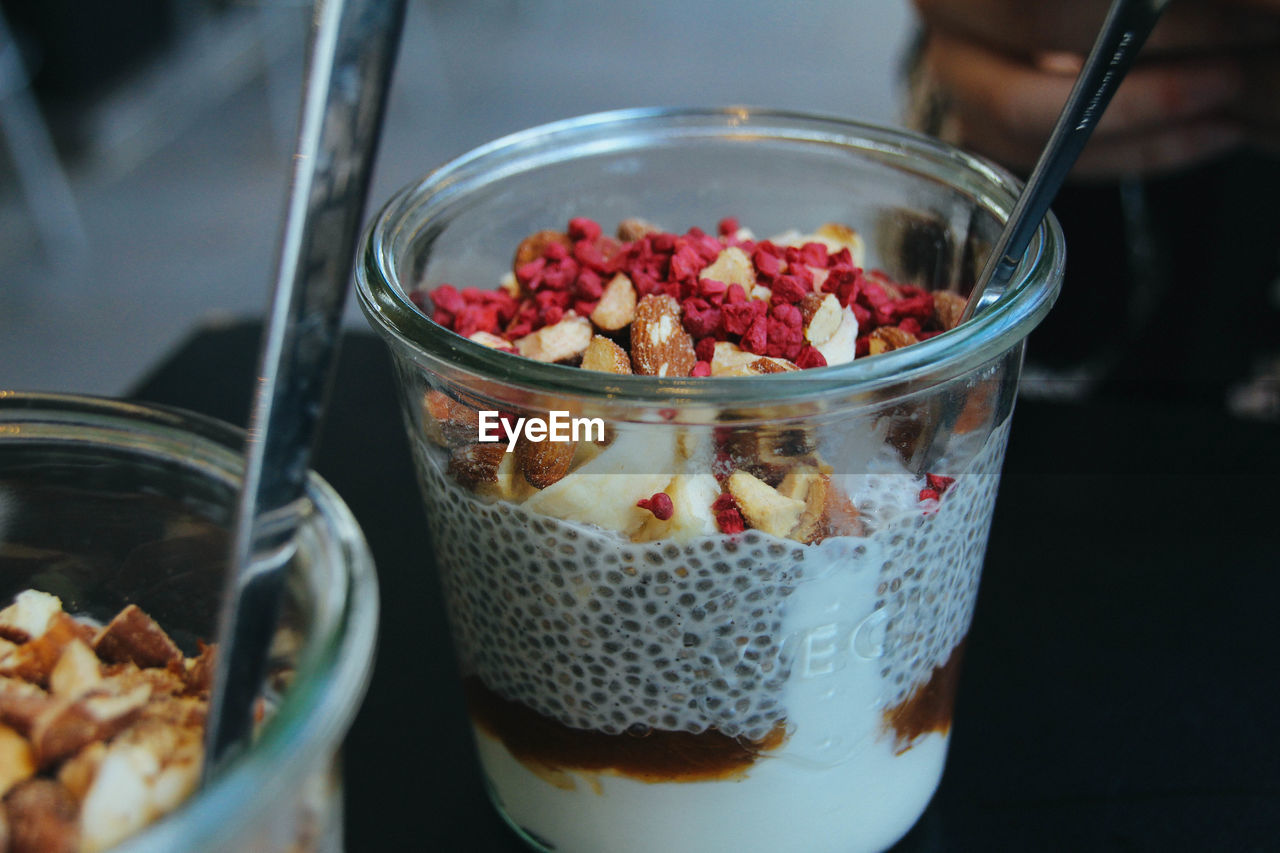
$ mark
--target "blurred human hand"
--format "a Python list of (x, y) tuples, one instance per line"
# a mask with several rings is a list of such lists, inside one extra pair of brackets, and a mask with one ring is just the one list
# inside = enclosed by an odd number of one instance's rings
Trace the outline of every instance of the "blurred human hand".
[[(1248, 142), (1280, 148), (1280, 0), (1173, 0), (1102, 118), (1072, 175), (1079, 179), (1111, 179), (1126, 174), (1160, 172), (1185, 166)], [(953, 141), (1020, 171), (1029, 171), (1045, 142), (1105, 15), (1107, 0), (914, 0), (925, 31), (920, 70), (942, 91), (950, 106)]]

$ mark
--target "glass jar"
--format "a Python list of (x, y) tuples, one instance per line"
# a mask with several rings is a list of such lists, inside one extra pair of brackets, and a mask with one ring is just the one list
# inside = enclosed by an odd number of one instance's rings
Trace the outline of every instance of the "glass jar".
[[(766, 375), (706, 378), (617, 375), (522, 358), (452, 334), (415, 307), (411, 292), (443, 284), (492, 289), (512, 267), (512, 251), (528, 235), (584, 216), (606, 226), (637, 216), (677, 233), (732, 217), (759, 236), (835, 223), (855, 228), (866, 248), (862, 266), (929, 290), (965, 294), (1017, 197), (1018, 182), (986, 162), (926, 138), (837, 119), (749, 109), (621, 111), (559, 122), (501, 139), (452, 161), (396, 195), (375, 219), (358, 266), (359, 304), (393, 353), (481, 763), (500, 814), (535, 849), (560, 851), (877, 850), (898, 840), (923, 812), (942, 774), (958, 668), (976, 593), (1026, 336), (1051, 307), (1064, 267), (1062, 236), (1052, 217), (1041, 227), (1011, 286), (972, 321), (910, 346), (832, 366)], [(567, 476), (542, 482), (518, 454), (483, 440), (522, 418), (560, 425), (572, 442)], [(650, 509), (658, 492), (673, 498), (674, 516), (664, 519)]]
[[(59, 596), (65, 612), (103, 624), (128, 604), (135, 604), (160, 624), (189, 657), (196, 655), (197, 641), (215, 641), (232, 523), (243, 469), (243, 433), (219, 422), (178, 410), (82, 396), (0, 392), (0, 599), (6, 603), (29, 587)], [(350, 511), (324, 481), (312, 474), (288, 579), (280, 627), (272, 651), (272, 679), (264, 697), (268, 711), (252, 747), (223, 773), (173, 811), (111, 849), (119, 851), (337, 851), (344, 848), (338, 750), (366, 689), (372, 666), (378, 614), (377, 585), (369, 550)]]

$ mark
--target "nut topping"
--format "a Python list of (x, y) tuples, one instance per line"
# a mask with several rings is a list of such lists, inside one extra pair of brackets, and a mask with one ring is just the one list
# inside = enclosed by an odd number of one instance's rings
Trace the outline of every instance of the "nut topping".
[(688, 376), (697, 361), (691, 338), (682, 326), (680, 306), (672, 297), (663, 295), (648, 295), (639, 301), (631, 331), (632, 365), (636, 373), (644, 375), (669, 376)]

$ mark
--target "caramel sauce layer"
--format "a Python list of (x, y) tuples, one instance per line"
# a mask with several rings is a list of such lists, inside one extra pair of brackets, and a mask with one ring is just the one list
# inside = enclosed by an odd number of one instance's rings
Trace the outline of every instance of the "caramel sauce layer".
[(900, 755), (910, 749), (919, 738), (931, 732), (946, 733), (950, 729), (959, 674), (965, 641), (961, 640), (953, 649), (943, 665), (934, 668), (929, 681), (919, 687), (902, 703), (885, 711), (884, 720), (886, 730), (891, 729), (895, 732), (895, 752)]
[(699, 734), (652, 729), (642, 734), (608, 734), (591, 730), (573, 729), (540, 714), (519, 703), (506, 700), (486, 688), (477, 677), (464, 678), (464, 690), (472, 722), (483, 731), (500, 740), (514, 757), (538, 774), (548, 778), (559, 772), (612, 773), (647, 782), (688, 782), (740, 778), (762, 753), (779, 747), (786, 739), (785, 722), (780, 722), (760, 741), (746, 741), (711, 730)]

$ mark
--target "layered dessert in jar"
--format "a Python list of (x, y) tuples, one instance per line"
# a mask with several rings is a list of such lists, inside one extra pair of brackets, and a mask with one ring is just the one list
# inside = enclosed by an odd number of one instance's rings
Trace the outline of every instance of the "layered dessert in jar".
[[(611, 421), (518, 407), (477, 389), (428, 378), (410, 417), (434, 541), (479, 755), (495, 801), (508, 821), (534, 845), (554, 851), (882, 850), (904, 835), (926, 806), (942, 773), (958, 668), (971, 615), (1007, 432), (1008, 406), (994, 369), (974, 372), (931, 396), (851, 409), (814, 407), (802, 416), (705, 417), (694, 401), (678, 398), (649, 420)], [(880, 355), (950, 331), (964, 306), (960, 295), (900, 282), (864, 266), (861, 235), (833, 222), (761, 240), (729, 218), (714, 229), (673, 232), (635, 218), (610, 232), (581, 216), (518, 245), (510, 273), (495, 288), (432, 283), (414, 294), (423, 312), (458, 336), (524, 358), (613, 375), (776, 381), (783, 397), (812, 370)]]

